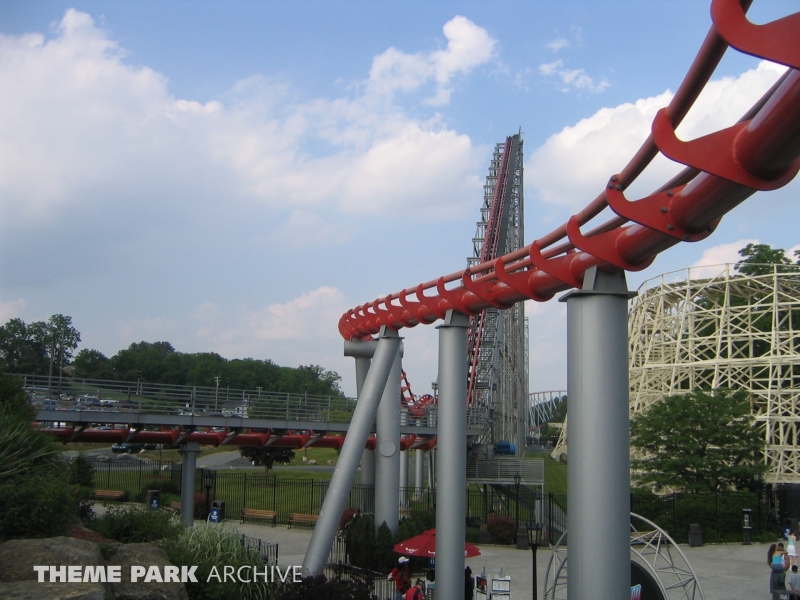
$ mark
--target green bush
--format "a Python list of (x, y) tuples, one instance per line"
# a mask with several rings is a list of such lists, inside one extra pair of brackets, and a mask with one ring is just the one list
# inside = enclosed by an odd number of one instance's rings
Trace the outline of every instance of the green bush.
[(48, 537), (64, 535), (70, 530), (78, 511), (78, 498), (77, 489), (67, 485), (65, 477), (50, 473), (45, 473), (17, 479), (14, 483), (0, 486), (0, 506), (4, 507), (0, 515), (0, 538), (25, 538)]
[(68, 484), (89, 488), (93, 488), (94, 485), (93, 480), (94, 470), (91, 464), (81, 452), (70, 463), (67, 479)]
[(375, 543), (375, 556), (377, 568), (373, 569), (379, 572), (389, 572), (397, 561), (398, 555), (393, 551), (394, 541), (391, 531), (384, 521), (376, 532)]
[(230, 582), (222, 582), (213, 577), (208, 580), (214, 566), (223, 577), (222, 566), (232, 566), (236, 569), (245, 565), (255, 567), (262, 573), (267, 567), (257, 550), (244, 548), (240, 534), (236, 530), (223, 525), (204, 523), (191, 528), (182, 528), (178, 535), (166, 541), (163, 546), (171, 562), (176, 565), (197, 565), (197, 583), (186, 583), (186, 589), (191, 600), (226, 600), (234, 598), (244, 600), (268, 600), (274, 598), (276, 585), (262, 580), (250, 583)]
[(511, 544), (515, 542), (516, 538), (516, 531), (515, 520), (510, 517), (494, 516), (488, 518), (487, 527), (488, 533), (497, 544)]
[(104, 537), (126, 543), (145, 543), (157, 540), (174, 538), (185, 528), (176, 517), (164, 511), (145, 510), (137, 506), (112, 506), (104, 515), (95, 519), (88, 526)]
[(346, 539), (346, 546), (349, 563), (354, 566), (366, 569), (373, 569), (375, 561), (375, 545), (374, 522), (372, 516), (359, 514), (353, 517), (350, 525), (347, 530)]
[(160, 491), (162, 496), (167, 493), (176, 495), (180, 495), (180, 488), (179, 484), (170, 480), (151, 480), (145, 484), (142, 491), (152, 490), (156, 490)]
[(480, 529), (476, 528), (471, 528), (467, 527), (465, 533), (465, 541), (474, 544), (478, 544), (482, 542), (482, 537)]

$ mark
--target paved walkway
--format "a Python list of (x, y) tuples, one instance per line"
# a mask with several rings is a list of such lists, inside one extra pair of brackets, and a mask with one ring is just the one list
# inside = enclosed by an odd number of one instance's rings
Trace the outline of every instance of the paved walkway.
[[(748, 546), (737, 544), (720, 544), (693, 548), (683, 545), (679, 546), (695, 571), (706, 600), (769, 600), (769, 569), (765, 559), (769, 544), (755, 544)], [(490, 545), (480, 546), (482, 555), (466, 560), (475, 575), (480, 574), (485, 567), (487, 573), (499, 574), (501, 567), (504, 574), (512, 577), (512, 600), (526, 600), (531, 598), (531, 577), (532, 557), (530, 551)], [(241, 525), (234, 521), (229, 523), (249, 536), (259, 538), (266, 542), (279, 544), (279, 562), (281, 566), (301, 565), (311, 534), (311, 529), (295, 528), (289, 529), (281, 525), (275, 527), (247, 524)], [(539, 589), (539, 598), (541, 598), (545, 571), (552, 552), (548, 549), (542, 549), (537, 554)]]

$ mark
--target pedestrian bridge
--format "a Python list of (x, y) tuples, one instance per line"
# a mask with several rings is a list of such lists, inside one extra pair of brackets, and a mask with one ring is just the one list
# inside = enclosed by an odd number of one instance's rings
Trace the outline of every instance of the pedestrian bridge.
[[(307, 394), (267, 392), (260, 389), (253, 390), (147, 383), (140, 380), (131, 382), (37, 376), (23, 376), (24, 387), (37, 411), (36, 420), (43, 424), (53, 424), (43, 430), (64, 441), (161, 443), (171, 445), (194, 442), (204, 445), (288, 446), (298, 448), (313, 446), (340, 448), (356, 406), (356, 399), (339, 396), (322, 396)], [(400, 429), (402, 449), (428, 449), (434, 445), (437, 429), (438, 407), (434, 404), (417, 408), (410, 404), (402, 404)], [(468, 411), (468, 435), (482, 435), (487, 427), (485, 413)], [(370, 438), (366, 447), (374, 449), (374, 438)]]

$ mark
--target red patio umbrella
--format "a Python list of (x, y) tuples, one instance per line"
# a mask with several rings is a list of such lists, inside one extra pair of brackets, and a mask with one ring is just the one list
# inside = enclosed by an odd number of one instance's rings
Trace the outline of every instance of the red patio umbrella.
[[(431, 529), (419, 535), (399, 543), (394, 546), (394, 552), (399, 554), (411, 556), (435, 557), (435, 541), (436, 529)], [(464, 557), (473, 557), (481, 554), (479, 549), (475, 546), (465, 542), (464, 551)]]

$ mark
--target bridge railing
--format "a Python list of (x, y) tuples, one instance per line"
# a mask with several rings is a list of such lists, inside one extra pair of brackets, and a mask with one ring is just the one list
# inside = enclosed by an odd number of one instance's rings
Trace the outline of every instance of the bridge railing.
[[(241, 389), (147, 383), (140, 381), (118, 381), (74, 378), (40, 375), (22, 375), (23, 383), (34, 407), (44, 409), (220, 417), (236, 417), (305, 422), (350, 423), (356, 404), (356, 399), (340, 396), (326, 396)], [(407, 424), (436, 428), (438, 419), (438, 407), (434, 404), (425, 407), (422, 414), (409, 416)], [(468, 427), (472, 429), (485, 429), (488, 425), (486, 410), (469, 407), (468, 412)]]

